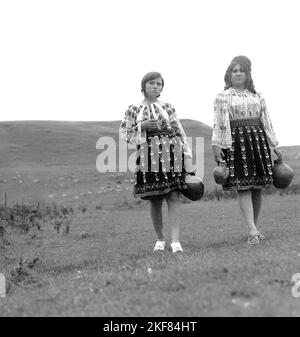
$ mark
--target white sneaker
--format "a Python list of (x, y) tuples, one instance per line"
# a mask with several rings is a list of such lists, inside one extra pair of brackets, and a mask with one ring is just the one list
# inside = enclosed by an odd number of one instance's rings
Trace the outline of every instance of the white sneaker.
[(164, 251), (165, 247), (165, 241), (157, 241), (154, 248), (154, 251)]
[(180, 243), (181, 242), (176, 241), (178, 242), (171, 242), (171, 246), (173, 254), (174, 253), (181, 252), (182, 254), (183, 250), (182, 247)]

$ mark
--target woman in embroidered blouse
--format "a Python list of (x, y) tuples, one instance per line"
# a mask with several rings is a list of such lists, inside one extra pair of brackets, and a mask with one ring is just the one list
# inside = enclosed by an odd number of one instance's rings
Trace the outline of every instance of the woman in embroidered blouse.
[(156, 72), (150, 72), (143, 77), (141, 84), (141, 90), (144, 96), (144, 100), (140, 104), (134, 105), (130, 105), (126, 112), (120, 127), (120, 134), (123, 139), (130, 143), (137, 145), (137, 164), (135, 176), (134, 194), (146, 200), (150, 200), (151, 206), (151, 216), (157, 236), (157, 241), (153, 251), (164, 251), (165, 247), (165, 241), (163, 233), (162, 206), (164, 198), (168, 206), (168, 214), (172, 239), (171, 246), (173, 253), (182, 252), (182, 248), (179, 239), (180, 220), (179, 217), (179, 190), (184, 184), (185, 175), (186, 171), (193, 171), (191, 150), (187, 143), (185, 133), (174, 109), (171, 104), (162, 102), (158, 98), (163, 89), (164, 81), (160, 73)]
[(224, 80), (226, 85), (224, 91), (217, 95), (214, 104), (214, 122), (212, 140), (212, 144), (215, 160), (219, 164), (224, 158), (229, 174), (223, 186), (224, 189), (234, 189), (238, 190), (239, 204), (242, 213), (249, 228), (250, 233), (247, 242), (251, 244), (256, 244), (265, 237), (257, 230), (258, 219), (262, 203), (261, 189), (273, 184), (272, 172), (272, 167), (270, 146), (274, 148), (275, 153), (279, 159), (282, 159), (282, 154), (278, 147), (278, 143), (264, 99), (261, 94), (256, 92), (251, 75), (251, 62), (246, 56), (238, 56), (233, 59), (226, 72)]

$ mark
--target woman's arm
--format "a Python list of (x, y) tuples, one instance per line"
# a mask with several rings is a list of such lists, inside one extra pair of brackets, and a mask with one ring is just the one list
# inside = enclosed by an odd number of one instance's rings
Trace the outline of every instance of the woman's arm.
[(183, 153), (184, 153), (186, 157), (188, 157), (192, 158), (192, 152), (187, 142), (187, 138), (184, 130), (180, 121), (177, 116), (177, 114), (174, 108), (170, 105), (172, 104), (168, 104), (168, 110), (170, 124), (172, 129), (172, 133), (179, 136), (183, 144)]
[(259, 94), (261, 106), (261, 114), (260, 118), (267, 136), (270, 144), (274, 149), (274, 151), (280, 161), (281, 159), (282, 161), (283, 157), (282, 153), (279, 149), (279, 143), (275, 134), (275, 133), (271, 120), (266, 104), (265, 99), (261, 96), (263, 95)]
[(270, 145), (276, 149), (279, 144), (279, 143), (276, 137), (271, 120), (269, 114), (265, 101), (261, 94), (259, 94), (260, 98), (261, 109), (261, 113), (260, 118), (263, 125), (265, 131), (267, 135)]
[(126, 111), (123, 119), (120, 126), (119, 131), (121, 138), (127, 142), (133, 144), (140, 144), (144, 142), (145, 140), (145, 131), (142, 130), (142, 123), (137, 123), (137, 117), (138, 109), (135, 105), (130, 105)]
[(166, 104), (167, 110), (172, 131), (173, 135), (178, 135), (181, 139), (184, 157), (184, 165), (187, 172), (194, 172), (195, 168), (192, 163), (192, 151), (190, 147), (187, 142), (187, 138), (185, 132), (174, 108), (171, 104)]
[(218, 94), (214, 102), (214, 120), (212, 136), (212, 145), (216, 145), (222, 148), (230, 148), (232, 144), (231, 130), (230, 126), (229, 113), (229, 104), (228, 95), (222, 94)]
[(230, 126), (229, 111), (229, 103), (228, 96), (223, 93), (219, 93), (214, 102), (214, 121), (212, 135), (212, 145), (214, 157), (217, 164), (221, 160), (223, 155), (222, 148), (230, 148), (232, 144), (231, 130)]

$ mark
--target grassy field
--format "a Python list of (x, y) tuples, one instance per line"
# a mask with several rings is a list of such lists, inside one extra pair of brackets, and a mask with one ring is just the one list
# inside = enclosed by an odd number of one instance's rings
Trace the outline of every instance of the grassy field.
[[(246, 244), (247, 231), (235, 199), (216, 201), (182, 202), (182, 227), (181, 240), (184, 250), (183, 259), (172, 256), (169, 243), (165, 255), (154, 255), (152, 250), (155, 242), (155, 237), (150, 218), (148, 203), (132, 197), (133, 174), (129, 173), (112, 173), (100, 174), (96, 169), (96, 158), (100, 151), (96, 149), (96, 142), (99, 137), (108, 135), (117, 139), (119, 121), (94, 123), (74, 122), (0, 122), (0, 194), (1, 218), (18, 203), (27, 205), (42, 212), (38, 225), (10, 225), (1, 221), (0, 228), (0, 270), (7, 278), (7, 296), (0, 299), (0, 316), (223, 316), (300, 316), (300, 299), (292, 296), (292, 275), (300, 272), (300, 260), (299, 193), (265, 195), (260, 229), (268, 238), (258, 246), (250, 246)], [(198, 121), (182, 120), (188, 136), (203, 136), (205, 140), (204, 180), (207, 191), (213, 191), (214, 185), (211, 172), (214, 166), (210, 145), (211, 129)], [(300, 183), (300, 145), (282, 148), (287, 163), (293, 167), (295, 174), (294, 184)], [(63, 207), (73, 211), (62, 221), (55, 210)], [(166, 237), (170, 238), (169, 227), (166, 222)], [(164, 217), (167, 222), (167, 211), (164, 205)], [(2, 208), (6, 201), (7, 209)]]
[[(258, 246), (246, 245), (246, 229), (238, 209), (236, 200), (197, 202), (182, 205), (182, 230), (181, 241), (184, 248), (184, 254), (182, 260), (172, 255), (169, 245), (164, 255), (155, 255), (152, 251), (155, 239), (149, 214), (148, 206), (138, 206), (120, 210), (96, 209), (90, 205), (85, 209), (77, 210), (69, 217), (70, 227), (68, 234), (62, 226), (59, 232), (50, 220), (42, 223), (40, 232), (33, 228), (26, 233), (14, 228), (7, 229), (5, 237), (9, 243), (2, 244), (0, 252), (0, 270), (7, 276), (8, 296), (0, 299), (0, 316), (210, 316), (300, 316), (300, 298), (294, 298), (290, 292), (293, 286), (292, 275), (300, 272), (300, 258), (299, 195), (282, 196), (273, 195), (265, 197), (260, 229), (268, 238)], [(166, 223), (166, 236), (169, 237), (169, 227)], [(167, 220), (167, 211), (165, 206), (163, 215)]]
[[(103, 122), (67, 122), (45, 121), (22, 121), (18, 122), (0, 122), (0, 204), (4, 203), (6, 191), (7, 200), (10, 205), (17, 203), (50, 203), (54, 201), (61, 204), (72, 205), (93, 204), (97, 203), (103, 206), (108, 205), (113, 201), (115, 205), (134, 201), (129, 197), (132, 185), (133, 174), (119, 172), (99, 173), (96, 168), (97, 157), (101, 152), (96, 146), (96, 142), (100, 137), (107, 136), (115, 140), (116, 144), (116, 158), (119, 157), (119, 143), (118, 128), (121, 121)], [(209, 192), (215, 189), (212, 172), (215, 165), (211, 149), (211, 140), (212, 128), (198, 121), (190, 120), (181, 120), (188, 137), (204, 137), (204, 180), (206, 191)], [(285, 160), (293, 169), (295, 174), (294, 183), (300, 184), (300, 146), (282, 147)], [(135, 150), (128, 150), (128, 156)], [(192, 151), (195, 153), (195, 146)]]

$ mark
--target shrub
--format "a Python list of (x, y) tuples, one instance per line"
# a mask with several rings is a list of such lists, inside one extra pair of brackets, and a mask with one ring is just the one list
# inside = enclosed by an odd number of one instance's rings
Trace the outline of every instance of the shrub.
[(31, 206), (22, 204), (22, 205), (17, 204), (12, 207), (6, 207), (0, 206), (0, 219), (1, 225), (4, 229), (9, 226), (18, 228), (24, 232), (28, 232), (32, 228), (34, 227), (41, 231), (41, 224), (43, 215), (42, 215), (41, 211), (34, 206)]

